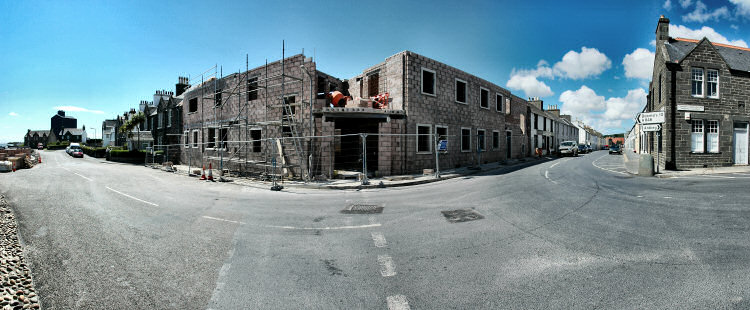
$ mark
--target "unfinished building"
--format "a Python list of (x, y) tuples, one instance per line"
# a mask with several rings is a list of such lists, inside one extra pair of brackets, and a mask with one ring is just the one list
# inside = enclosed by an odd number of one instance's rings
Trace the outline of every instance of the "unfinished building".
[[(387, 175), (415, 173), (434, 168), (438, 160), (440, 167), (451, 168), (522, 157), (527, 153), (527, 102), (503, 88), (480, 78), (413, 52), (403, 51), (347, 80), (338, 79), (318, 70), (314, 60), (298, 54), (245, 71), (224, 75), (217, 66), (190, 80), (190, 87), (180, 96), (183, 120), (183, 137), (181, 162), (195, 167), (210, 166), (225, 173), (303, 178), (307, 179), (315, 176), (331, 177), (341, 171), (361, 171), (365, 169), (372, 175)], [(438, 145), (441, 140), (446, 141), (438, 152)]]

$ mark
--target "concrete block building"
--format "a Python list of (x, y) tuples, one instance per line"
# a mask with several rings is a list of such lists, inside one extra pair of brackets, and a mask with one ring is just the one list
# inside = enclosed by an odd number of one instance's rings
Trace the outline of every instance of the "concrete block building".
[(648, 103), (644, 112), (664, 111), (665, 121), (659, 134), (648, 132), (642, 138), (649, 152), (660, 159), (657, 164), (663, 169), (679, 169), (739, 165), (748, 165), (748, 126), (750, 115), (747, 104), (750, 99), (750, 49), (711, 42), (706, 38), (697, 40), (669, 37), (669, 19), (662, 16), (658, 21), (656, 31), (656, 52), (652, 79), (649, 85)]

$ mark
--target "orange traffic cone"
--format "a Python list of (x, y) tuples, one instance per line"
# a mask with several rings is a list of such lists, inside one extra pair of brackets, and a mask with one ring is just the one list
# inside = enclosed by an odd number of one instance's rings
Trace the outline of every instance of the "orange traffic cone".
[(42, 159), (40, 154), (38, 158), (38, 163), (42, 163)]
[(200, 178), (200, 180), (206, 180), (205, 169), (205, 165), (203, 165), (202, 168), (202, 174)]
[(15, 161), (12, 165), (12, 172), (16, 172), (16, 168)]
[(213, 181), (214, 179), (212, 173), (212, 163), (209, 163), (208, 180)]

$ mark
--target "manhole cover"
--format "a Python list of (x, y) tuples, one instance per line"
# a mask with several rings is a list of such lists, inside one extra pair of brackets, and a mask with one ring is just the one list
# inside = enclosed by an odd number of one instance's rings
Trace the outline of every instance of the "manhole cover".
[(383, 205), (379, 204), (369, 203), (350, 203), (345, 209), (341, 211), (341, 213), (348, 214), (373, 214), (382, 213), (383, 209), (384, 209)]
[(446, 218), (450, 223), (455, 223), (471, 221), (476, 220), (483, 219), (484, 217), (476, 211), (472, 209), (458, 209), (460, 210), (440, 211)]

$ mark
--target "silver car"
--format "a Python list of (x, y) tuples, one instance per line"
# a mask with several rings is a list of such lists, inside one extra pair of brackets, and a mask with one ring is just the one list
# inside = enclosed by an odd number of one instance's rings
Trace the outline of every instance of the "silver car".
[(560, 156), (564, 156), (568, 155), (573, 156), (578, 156), (578, 145), (576, 141), (563, 141), (560, 145), (558, 149), (558, 155)]

